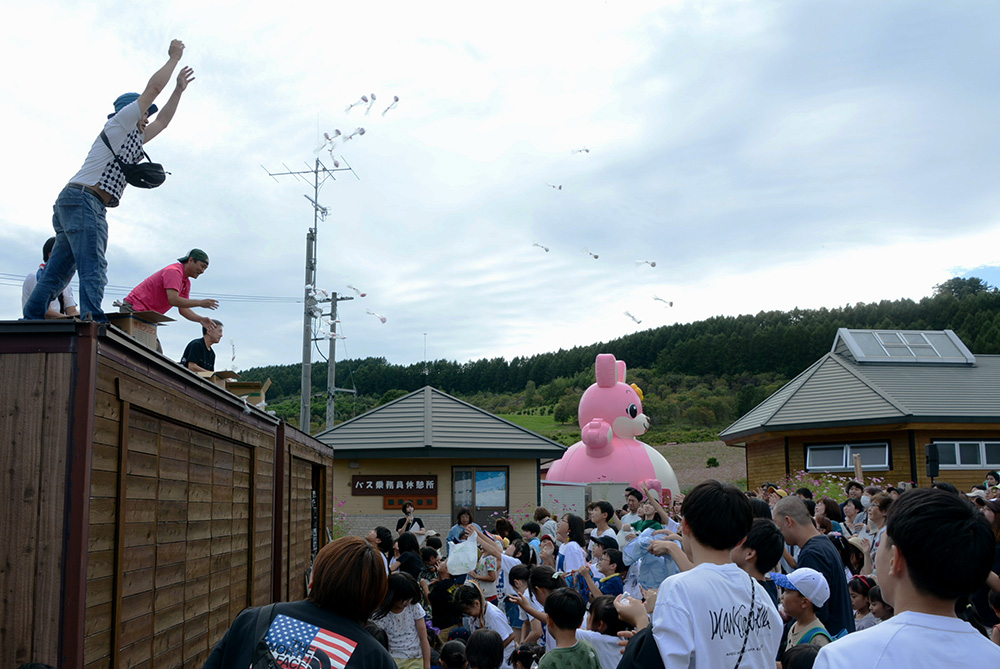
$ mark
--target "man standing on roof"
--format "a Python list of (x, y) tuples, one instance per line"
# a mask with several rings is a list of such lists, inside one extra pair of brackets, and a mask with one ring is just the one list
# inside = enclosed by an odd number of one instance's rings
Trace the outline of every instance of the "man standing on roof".
[(57, 237), (50, 259), (23, 311), (25, 319), (43, 319), (50, 303), (69, 283), (75, 270), (79, 272), (81, 313), (96, 321), (107, 321), (101, 305), (107, 280), (107, 263), (105, 257), (108, 238), (106, 209), (118, 205), (126, 183), (125, 177), (111, 150), (125, 163), (135, 163), (143, 154), (143, 144), (150, 141), (166, 128), (174, 114), (182, 93), (194, 78), (192, 69), (184, 66), (178, 75), (174, 91), (156, 119), (150, 123), (148, 117), (158, 110), (153, 101), (166, 86), (184, 51), (184, 43), (173, 39), (168, 50), (168, 61), (151, 77), (142, 94), (125, 93), (114, 102), (115, 110), (103, 128), (111, 147), (98, 135), (82, 167), (60, 193), (54, 206), (53, 224)]
[(199, 307), (213, 310), (218, 308), (218, 301), (213, 299), (190, 300), (190, 279), (196, 279), (208, 269), (209, 259), (205, 251), (195, 248), (177, 262), (167, 266), (144, 280), (128, 294), (121, 306), (121, 312), (152, 311), (162, 314), (177, 306), (179, 314), (188, 320), (201, 324), (210, 333), (214, 333), (217, 327), (216, 322), (207, 316), (199, 316), (191, 307)]

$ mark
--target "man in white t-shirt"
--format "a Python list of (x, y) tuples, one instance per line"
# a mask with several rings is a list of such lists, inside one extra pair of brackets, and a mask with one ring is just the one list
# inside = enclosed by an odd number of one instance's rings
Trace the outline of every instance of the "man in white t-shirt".
[(823, 648), (814, 665), (816, 669), (855, 668), (862, 665), (872, 669), (896, 669), (900, 667), (1000, 666), (1000, 649), (967, 623), (955, 616), (955, 600), (976, 591), (987, 580), (995, 551), (995, 539), (988, 521), (965, 499), (939, 489), (913, 489), (902, 494), (889, 508), (885, 536), (876, 559), (882, 598), (896, 610), (894, 616), (871, 628), (851, 634)]
[[(45, 315), (45, 319), (54, 319), (78, 316), (79, 312), (71, 286), (68, 282), (62, 292), (51, 302)], [(38, 280), (41, 276), (52, 251), (56, 238), (51, 236), (43, 246), (43, 261), (38, 270), (32, 272), (27, 275), (22, 286), (22, 310), (30, 297)]]
[(154, 121), (149, 122), (149, 115), (157, 111), (154, 101), (168, 83), (184, 51), (184, 43), (173, 39), (168, 50), (168, 60), (149, 80), (142, 94), (124, 93), (115, 102), (115, 111), (102, 129), (108, 145), (101, 135), (96, 138), (82, 166), (60, 193), (53, 208), (53, 223), (56, 239), (50, 259), (23, 309), (24, 319), (44, 319), (49, 303), (69, 284), (75, 269), (79, 278), (81, 313), (96, 321), (108, 321), (101, 306), (107, 279), (107, 264), (105, 256), (108, 240), (107, 207), (117, 207), (127, 182), (115, 156), (126, 164), (136, 163), (143, 155), (143, 145), (153, 139), (167, 126), (174, 114), (182, 93), (194, 78), (191, 68), (181, 68), (173, 93)]
[[(693, 568), (666, 578), (660, 586), (651, 620), (653, 638), (665, 667), (708, 668), (738, 666), (744, 669), (773, 669), (782, 633), (781, 619), (768, 594), (760, 584), (731, 561), (730, 551), (745, 539), (753, 520), (750, 504), (742, 491), (731, 485), (709, 480), (698, 485), (685, 497), (682, 510), (683, 548), (694, 564)], [(631, 617), (626, 620), (638, 628), (645, 627), (644, 614), (634, 615), (641, 607), (626, 606), (617, 607), (621, 615)], [(639, 665), (626, 648), (620, 669), (640, 669)]]

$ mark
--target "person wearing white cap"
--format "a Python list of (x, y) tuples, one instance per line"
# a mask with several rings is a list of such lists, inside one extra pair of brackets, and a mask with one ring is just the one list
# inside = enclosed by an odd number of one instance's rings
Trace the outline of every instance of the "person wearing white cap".
[(830, 596), (830, 589), (825, 577), (819, 572), (810, 568), (799, 568), (786, 575), (776, 572), (769, 573), (770, 579), (783, 589), (782, 605), (786, 614), (793, 617), (795, 621), (786, 629), (786, 640), (781, 650), (782, 654), (789, 649), (799, 644), (811, 644), (820, 648), (833, 641), (831, 636), (816, 615), (815, 609), (826, 603)]

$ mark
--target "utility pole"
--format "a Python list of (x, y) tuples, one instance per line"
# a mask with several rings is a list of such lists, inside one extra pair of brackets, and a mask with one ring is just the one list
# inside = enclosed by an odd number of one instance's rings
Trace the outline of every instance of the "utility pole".
[[(333, 172), (340, 171), (355, 172), (345, 160), (346, 167), (329, 169), (317, 157), (313, 168), (306, 164), (307, 170), (292, 170), (285, 164), (286, 172), (274, 173), (262, 167), (276, 182), (278, 176), (292, 176), (313, 187), (313, 196), (304, 196), (312, 204), (314, 215), (312, 227), (307, 231), (306, 240), (302, 366), (301, 364), (300, 429), (307, 434), (311, 433), (311, 350), (313, 339), (313, 320), (321, 315), (317, 306), (319, 302), (315, 297), (317, 260), (316, 251), (318, 221), (326, 219), (330, 209), (319, 205), (319, 189), (329, 179), (335, 179)], [(303, 175), (313, 175), (312, 184)]]
[(331, 324), (331, 335), (329, 339), (328, 375), (327, 384), (327, 398), (326, 425), (327, 429), (333, 427), (335, 422), (335, 397), (337, 392), (356, 393), (357, 390), (337, 388), (335, 384), (336, 372), (336, 365), (335, 361), (337, 333), (336, 328), (338, 321), (338, 302), (355, 299), (351, 297), (343, 297), (334, 292), (331, 296), (331, 310), (330, 314)]

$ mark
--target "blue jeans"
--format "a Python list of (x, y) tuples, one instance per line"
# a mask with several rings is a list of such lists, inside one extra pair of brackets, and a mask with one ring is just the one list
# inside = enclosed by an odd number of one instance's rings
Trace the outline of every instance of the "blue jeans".
[(77, 188), (67, 186), (61, 191), (53, 208), (53, 225), (56, 235), (56, 240), (45, 268), (23, 310), (25, 319), (44, 319), (49, 304), (69, 283), (74, 273), (79, 272), (80, 313), (85, 316), (89, 313), (95, 321), (107, 321), (101, 305), (107, 280), (107, 263), (105, 258), (108, 236), (105, 205), (98, 197)]

